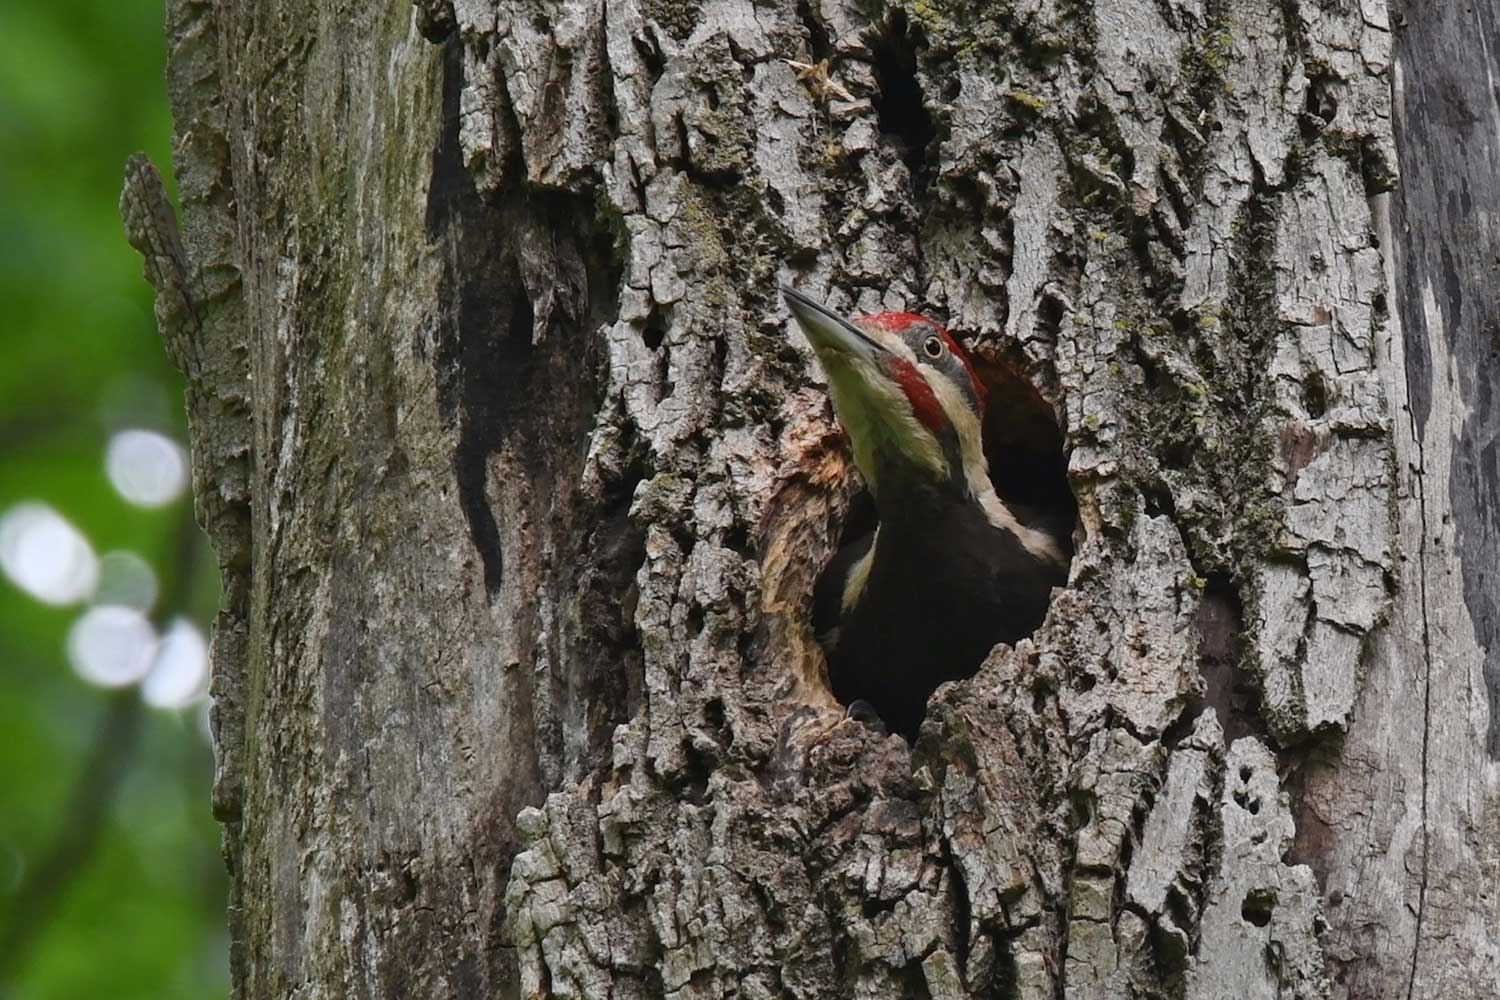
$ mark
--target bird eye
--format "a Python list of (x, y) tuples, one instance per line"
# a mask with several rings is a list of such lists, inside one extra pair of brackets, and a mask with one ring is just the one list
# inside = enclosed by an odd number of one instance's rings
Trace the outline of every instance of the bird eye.
[(923, 342), (923, 351), (929, 358), (936, 359), (942, 356), (943, 350), (943, 344), (941, 338), (934, 336), (930, 336)]

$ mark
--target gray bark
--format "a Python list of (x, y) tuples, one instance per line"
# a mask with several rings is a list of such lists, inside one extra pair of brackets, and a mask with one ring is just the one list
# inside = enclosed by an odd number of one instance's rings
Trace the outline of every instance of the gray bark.
[[(133, 165), (124, 203), (171, 350), (187, 372), (200, 517), (219, 549), (227, 599), (214, 636), (216, 812), (224, 822), (237, 996), (1489, 998), (1500, 975), (1496, 764), (1500, 675), (1492, 201), (1500, 189), (1493, 94), (1494, 15), (1481, 5), (1388, 12), (1384, 0), (1015, 0), (1005, 3), (700, 0), (425, 0), (354, 5), (170, 0), (168, 25), (183, 227), (180, 242), (149, 168)], [(1081, 520), (1070, 580), (1033, 638), (995, 650), (976, 677), (940, 689), (915, 747), (840, 718), (808, 622), (811, 591), (859, 488), (811, 357), (774, 291), (791, 279), (851, 311), (916, 308), (940, 316), (1016, 394), (1029, 381), (1061, 428)]]

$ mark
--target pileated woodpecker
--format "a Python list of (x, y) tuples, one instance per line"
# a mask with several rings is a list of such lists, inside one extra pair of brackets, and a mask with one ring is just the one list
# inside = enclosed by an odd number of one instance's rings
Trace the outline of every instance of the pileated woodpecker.
[(1051, 588), (1065, 584), (1071, 541), (1060, 530), (996, 495), (980, 438), (987, 391), (963, 348), (938, 324), (917, 314), (889, 312), (846, 320), (794, 288), (784, 287), (782, 293), (826, 374), (836, 413), (851, 441), (854, 460), (873, 497), (879, 524), (874, 532), (843, 547), (820, 579), (814, 596), (814, 628), (826, 652), (833, 693), (858, 718), (870, 708), (893, 730), (914, 739), (930, 694), (945, 681), (971, 676), (996, 642), (1015, 642), (1036, 629), (1045, 614)]

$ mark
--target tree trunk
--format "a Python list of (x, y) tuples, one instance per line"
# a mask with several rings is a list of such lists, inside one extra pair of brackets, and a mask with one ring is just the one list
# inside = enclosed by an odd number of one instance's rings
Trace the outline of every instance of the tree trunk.
[[(1384, 0), (914, 0), (890, 7), (836, 0), (423, 0), (374, 4), (168, 0), (182, 243), (149, 168), (134, 164), (124, 200), (133, 240), (145, 249), (169, 346), (188, 373), (200, 515), (220, 550), (226, 595), (214, 642), (215, 809), (225, 824), (236, 992), (239, 997), (1492, 997), (1500, 970), (1499, 711), (1496, 231), (1495, 16), (1486, 5), (1431, 4), (1388, 14)], [(791, 281), (851, 312), (912, 308), (935, 314), (976, 351), (1001, 400), (988, 430), (1062, 457), (1080, 514), (1070, 578), (1038, 632), (935, 695), (916, 746), (841, 717), (808, 624), (812, 589), (861, 491), (810, 353), (775, 291)], [(1023, 483), (1045, 468), (997, 453), (995, 475)]]

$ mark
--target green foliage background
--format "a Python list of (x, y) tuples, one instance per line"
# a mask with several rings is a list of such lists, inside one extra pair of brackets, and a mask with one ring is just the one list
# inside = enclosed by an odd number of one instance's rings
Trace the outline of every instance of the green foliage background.
[[(148, 427), (186, 443), (180, 382), (158, 343), (140, 260), (124, 242), (116, 207), (125, 157), (142, 148), (160, 165), (170, 164), (170, 122), (164, 84), (165, 47), (160, 4), (146, 0), (11, 0), (0, 4), (0, 337), (0, 513), (18, 500), (37, 499), (54, 507), (86, 533), (97, 552), (129, 548), (152, 563), (161, 587), (157, 621), (184, 614), (206, 630), (218, 597), (211, 555), (193, 525), (188, 501), (149, 511), (130, 506), (111, 489), (102, 462), (110, 433), (124, 427)], [(46, 607), (0, 578), (0, 999), (13, 1000), (89, 997), (192, 998), (226, 996), (225, 878), (207, 802), (212, 765), (197, 712), (165, 713), (143, 707), (134, 689), (111, 693), (85, 684), (70, 670), (63, 651), (66, 631), (81, 609)]]

